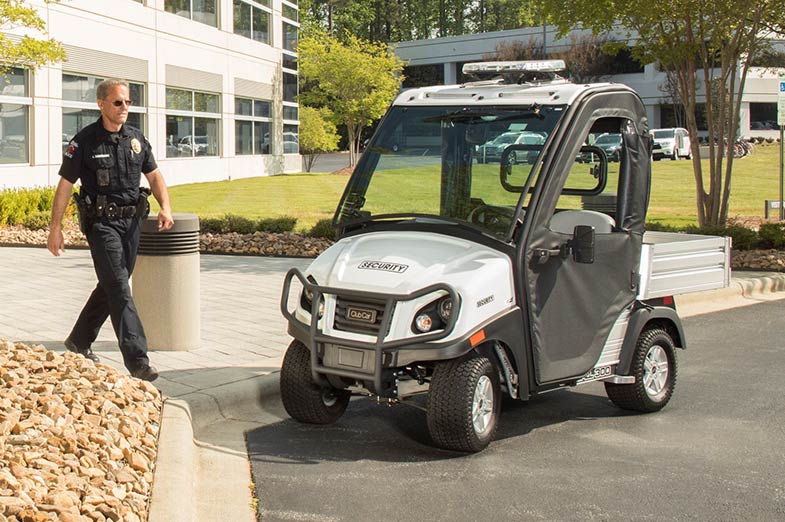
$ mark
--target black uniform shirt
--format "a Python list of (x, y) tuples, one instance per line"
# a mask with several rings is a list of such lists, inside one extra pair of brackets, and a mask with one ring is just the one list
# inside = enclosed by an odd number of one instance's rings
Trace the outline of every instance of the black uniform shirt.
[(142, 173), (146, 174), (155, 170), (157, 166), (149, 143), (140, 130), (125, 124), (118, 133), (111, 133), (104, 128), (100, 118), (95, 122), (82, 129), (70, 142), (64, 153), (59, 175), (72, 183), (80, 179), (82, 184), (81, 193), (89, 195), (94, 202), (97, 195), (106, 195), (109, 202), (114, 202), (121, 205), (135, 205), (139, 196), (139, 187)]

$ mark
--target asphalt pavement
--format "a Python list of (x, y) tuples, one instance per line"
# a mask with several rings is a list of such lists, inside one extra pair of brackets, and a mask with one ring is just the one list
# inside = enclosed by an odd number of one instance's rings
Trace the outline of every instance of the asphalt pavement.
[(599, 382), (541, 395), (527, 402), (504, 400), (497, 437), (481, 454), (468, 455), (437, 449), (429, 443), (424, 412), (408, 405), (380, 406), (370, 399), (353, 399), (344, 416), (331, 426), (309, 426), (288, 419), (247, 433), (255, 486), (262, 500), (259, 519), (267, 522), (306, 521), (407, 521), (419, 520), (459, 522), (594, 521), (785, 521), (785, 450), (783, 446), (785, 407), (779, 392), (785, 360), (785, 300), (684, 319), (688, 348), (678, 352), (678, 379), (673, 399), (660, 413), (636, 414), (614, 407)]
[[(305, 268), (311, 261), (306, 259), (206, 255), (200, 257), (201, 313), (201, 347), (187, 352), (155, 351), (150, 354), (151, 362), (162, 374), (155, 384), (166, 396), (149, 521), (252, 521), (257, 518), (245, 434), (278, 426), (291, 433), (292, 451), (265, 457), (276, 461), (303, 464), (317, 463), (322, 456), (304, 448), (297, 431), (287, 419), (278, 399), (277, 373), (290, 339), (278, 308), (283, 275), (291, 267)], [(63, 350), (62, 343), (96, 281), (88, 251), (71, 249), (57, 259), (44, 248), (0, 247), (0, 338)], [(684, 296), (676, 300), (683, 317), (785, 297), (785, 275), (756, 272), (737, 272), (729, 289)], [(93, 348), (103, 362), (123, 371), (121, 357), (108, 321)], [(423, 445), (421, 428), (415, 423), (409, 428), (398, 428), (395, 439), (379, 439), (386, 445)], [(261, 513), (275, 501), (266, 495), (267, 483), (259, 481)], [(305, 440), (320, 443), (320, 436), (309, 430)], [(378, 460), (365, 442), (359, 450)], [(334, 431), (327, 430), (323, 440), (333, 441)], [(351, 459), (359, 458), (352, 448), (344, 448)], [(347, 436), (352, 436), (352, 424), (346, 423)], [(458, 458), (473, 461), (482, 456)], [(390, 462), (400, 465), (400, 455)], [(419, 449), (431, 456), (431, 449)]]

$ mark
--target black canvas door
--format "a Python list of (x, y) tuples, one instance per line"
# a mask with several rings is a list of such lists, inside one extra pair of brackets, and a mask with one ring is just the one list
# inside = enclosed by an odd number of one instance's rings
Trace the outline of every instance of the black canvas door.
[[(615, 201), (615, 207), (590, 210), (592, 198), (584, 196), (582, 205), (569, 202), (558, 191), (564, 189), (564, 181), (557, 187), (543, 188), (545, 199), (550, 191), (555, 204), (550, 208), (541, 209), (534, 222), (525, 260), (526, 267), (529, 316), (535, 379), (540, 385), (582, 376), (595, 365), (613, 325), (624, 309), (633, 303), (638, 290), (638, 277), (644, 218), (648, 202), (650, 141), (646, 135), (636, 133), (625, 119), (607, 118), (613, 124), (610, 128), (623, 136), (620, 163), (610, 163), (607, 187), (602, 195), (602, 202)], [(572, 225), (593, 225), (596, 230), (594, 263), (580, 264), (570, 256), (552, 255), (544, 259), (535, 255), (537, 251), (558, 249), (572, 238)], [(560, 168), (570, 170), (562, 178), (582, 176), (584, 167), (563, 161)], [(592, 130), (599, 135), (604, 125), (593, 125)]]

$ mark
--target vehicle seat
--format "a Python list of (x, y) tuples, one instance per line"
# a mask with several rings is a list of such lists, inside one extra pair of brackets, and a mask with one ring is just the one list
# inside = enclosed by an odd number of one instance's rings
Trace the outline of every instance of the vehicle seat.
[(559, 212), (553, 215), (550, 221), (550, 230), (563, 234), (572, 235), (576, 225), (588, 225), (593, 226), (596, 234), (611, 233), (616, 224), (614, 219), (608, 215), (600, 212), (588, 210), (571, 210)]

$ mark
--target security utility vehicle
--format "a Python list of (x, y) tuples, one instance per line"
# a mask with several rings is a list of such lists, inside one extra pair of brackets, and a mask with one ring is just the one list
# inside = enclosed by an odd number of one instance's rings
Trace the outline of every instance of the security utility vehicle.
[[(292, 418), (307, 423), (333, 423), (343, 414), (352, 395), (368, 395), (390, 404), (427, 394), (425, 405), (428, 430), (436, 446), (475, 453), (490, 444), (498, 424), (503, 393), (520, 401), (548, 391), (602, 380), (610, 400), (623, 409), (654, 413), (669, 403), (676, 381), (676, 348), (686, 345), (673, 294), (724, 287), (729, 283), (729, 239), (717, 237), (643, 232), (650, 188), (651, 140), (643, 102), (633, 90), (621, 84), (574, 85), (558, 76), (562, 61), (474, 63), (463, 67), (477, 82), (406, 90), (394, 101), (352, 174), (333, 219), (340, 238), (304, 271), (290, 270), (284, 281), (281, 308), (294, 338), (283, 360), (280, 382), (283, 405)], [(609, 162), (604, 149), (590, 144), (608, 133), (621, 135), (618, 162)], [(496, 159), (480, 155), (507, 133), (543, 136), (543, 140), (509, 140)]]

